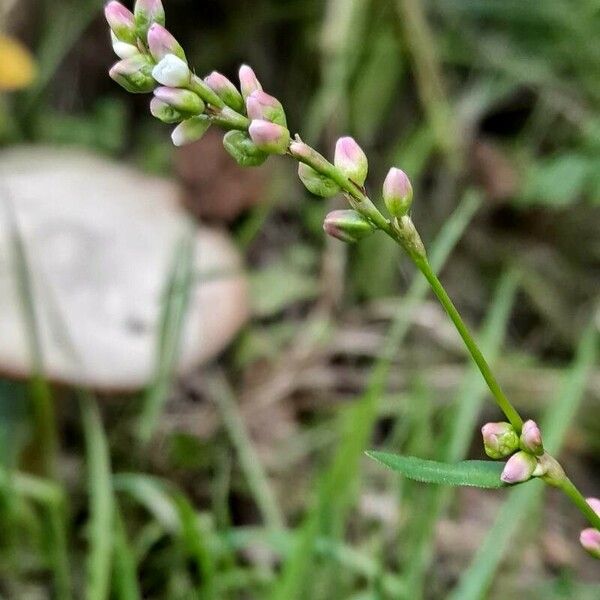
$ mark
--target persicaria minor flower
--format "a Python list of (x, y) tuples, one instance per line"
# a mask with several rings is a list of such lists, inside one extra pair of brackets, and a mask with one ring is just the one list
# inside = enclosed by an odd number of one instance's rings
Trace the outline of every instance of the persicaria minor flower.
[(256, 90), (247, 97), (246, 102), (247, 115), (251, 119), (260, 119), (272, 122), (287, 128), (287, 123), (285, 113), (282, 104), (274, 97), (261, 90)]
[(352, 137), (342, 137), (336, 142), (334, 161), (335, 166), (349, 179), (361, 187), (364, 184), (368, 170), (368, 161), (364, 152)]
[(184, 50), (171, 33), (158, 23), (154, 23), (149, 27), (147, 38), (149, 50), (154, 59), (158, 62), (162, 60), (167, 54), (172, 54), (184, 61), (187, 62)]
[(189, 84), (191, 77), (191, 73), (186, 62), (174, 54), (168, 54), (152, 69), (152, 74), (155, 80), (162, 85), (170, 87), (184, 87)]
[(412, 203), (413, 193), (412, 186), (408, 177), (405, 172), (397, 168), (391, 168), (386, 177), (383, 184), (383, 198), (387, 209), (391, 216), (396, 217), (402, 217), (408, 213)]
[(491, 422), (485, 424), (481, 430), (485, 452), (490, 458), (499, 459), (509, 456), (519, 449), (519, 439), (514, 429), (510, 423), (502, 422), (495, 423)]
[(375, 231), (374, 226), (360, 214), (356, 211), (349, 209), (344, 210), (336, 210), (328, 213), (324, 221), (323, 226), (324, 231), (329, 235), (347, 243), (353, 243), (369, 235)]
[(135, 45), (137, 37), (136, 32), (135, 19), (133, 13), (119, 2), (114, 0), (106, 4), (104, 11), (105, 17), (112, 32), (119, 41), (129, 44)]
[(248, 131), (250, 136), (255, 145), (261, 150), (270, 154), (284, 154), (288, 147), (290, 139), (289, 131), (283, 126), (263, 120), (256, 119), (251, 122)]
[(532, 454), (541, 455), (544, 453), (544, 449), (542, 439), (541, 432), (538, 425), (532, 420), (527, 420), (523, 425), (520, 440), (522, 449)]
[(190, 116), (199, 114), (203, 112), (205, 107), (204, 103), (198, 95), (191, 91), (183, 89), (162, 86), (155, 88), (154, 93), (155, 97), (165, 103), (171, 106), (176, 110), (183, 114)]
[(214, 71), (204, 78), (205, 84), (222, 99), (226, 105), (238, 112), (243, 112), (244, 108), (244, 101), (242, 96), (233, 83), (226, 77), (217, 71), (216, 71)]
[(141, 54), (120, 61), (114, 65), (109, 72), (110, 77), (128, 91), (134, 93), (148, 93), (154, 90), (156, 83), (151, 73), (152, 65), (146, 57)]
[(134, 12), (137, 34), (141, 40), (147, 40), (147, 34), (151, 25), (156, 22), (161, 25), (165, 25), (165, 12), (161, 0), (137, 0), (134, 8)]
[(262, 90), (262, 87), (251, 67), (247, 65), (242, 65), (239, 70), (240, 89), (244, 100), (252, 93), (258, 90)]
[(537, 461), (535, 457), (528, 453), (523, 451), (520, 451), (511, 456), (507, 462), (501, 475), (501, 480), (506, 483), (510, 484), (514, 484), (526, 481), (532, 477), (537, 465)]

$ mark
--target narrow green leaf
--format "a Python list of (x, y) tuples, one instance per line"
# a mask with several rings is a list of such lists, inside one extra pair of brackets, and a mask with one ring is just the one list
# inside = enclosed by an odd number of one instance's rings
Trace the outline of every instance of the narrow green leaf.
[(498, 462), (473, 460), (454, 463), (446, 463), (415, 457), (375, 451), (367, 451), (366, 455), (410, 479), (426, 483), (460, 486), (469, 486), (493, 489), (507, 486), (499, 479), (505, 463)]

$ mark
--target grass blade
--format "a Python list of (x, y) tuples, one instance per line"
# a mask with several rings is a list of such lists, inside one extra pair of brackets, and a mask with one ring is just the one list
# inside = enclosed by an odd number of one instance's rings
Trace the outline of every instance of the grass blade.
[(231, 441), (237, 452), (240, 463), (250, 488), (265, 522), (269, 528), (280, 529), (284, 526), (284, 519), (278, 504), (275, 493), (272, 489), (259, 457), (256, 453), (243, 419), (237, 406), (233, 392), (223, 375), (220, 374), (209, 382), (212, 395), (218, 407)]
[(149, 441), (155, 429), (159, 417), (167, 398), (176, 367), (187, 309), (194, 280), (195, 232), (191, 224), (182, 235), (176, 246), (165, 290), (163, 308), (161, 312), (154, 380), (148, 389), (144, 399), (138, 425), (138, 435), (141, 442), (145, 443)]
[(85, 393), (81, 393), (79, 398), (85, 441), (88, 475), (88, 484), (90, 508), (89, 535), (90, 547), (87, 566), (87, 574), (86, 597), (90, 600), (104, 600), (108, 597), (110, 585), (113, 542), (114, 509), (111, 479), (109, 450), (98, 406), (95, 400)]

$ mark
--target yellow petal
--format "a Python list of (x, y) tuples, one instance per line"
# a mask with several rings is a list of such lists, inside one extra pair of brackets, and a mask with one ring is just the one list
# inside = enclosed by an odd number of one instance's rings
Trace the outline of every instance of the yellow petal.
[(16, 39), (0, 34), (0, 91), (8, 91), (20, 89), (28, 86), (34, 78), (36, 73), (36, 66), (30, 51)]

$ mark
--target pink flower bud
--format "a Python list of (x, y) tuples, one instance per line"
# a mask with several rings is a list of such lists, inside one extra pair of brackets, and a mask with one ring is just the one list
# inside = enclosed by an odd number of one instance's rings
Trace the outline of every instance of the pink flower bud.
[(173, 54), (168, 54), (152, 69), (152, 74), (155, 80), (162, 85), (170, 87), (185, 87), (190, 83), (191, 73), (186, 62), (180, 58)]
[(239, 72), (239, 76), (241, 92), (244, 99), (245, 100), (252, 92), (263, 89), (255, 74), (252, 68), (247, 65), (241, 65)]
[(135, 21), (133, 13), (120, 3), (114, 0), (106, 4), (104, 11), (105, 17), (111, 30), (118, 40), (130, 44), (136, 44), (136, 32)]
[(313, 155), (314, 151), (309, 145), (297, 139), (292, 141), (289, 148), (292, 155), (296, 158), (302, 160), (308, 160)]
[(136, 0), (134, 9), (135, 18), (138, 29), (138, 34), (142, 39), (146, 39), (146, 35), (150, 26), (154, 23), (165, 24), (165, 12), (161, 0)]
[(537, 424), (532, 420), (528, 420), (523, 424), (520, 441), (522, 449), (532, 454), (538, 455), (542, 455), (544, 451), (541, 433)]
[(500, 459), (508, 456), (519, 450), (519, 440), (515, 430), (510, 423), (502, 422), (495, 423), (491, 422), (485, 424), (481, 429), (485, 451), (487, 455), (494, 459)]
[(226, 105), (238, 112), (242, 112), (244, 109), (244, 102), (242, 96), (233, 83), (226, 77), (217, 71), (216, 71), (214, 71), (204, 78), (205, 84), (217, 94)]
[(277, 99), (261, 90), (254, 90), (246, 99), (246, 104), (247, 114), (250, 119), (259, 119), (269, 121), (287, 128), (287, 123), (284, 110), (281, 104)]
[(580, 542), (583, 548), (591, 555), (595, 558), (600, 559), (600, 531), (596, 529), (592, 528), (587, 528), (582, 530), (580, 534)]
[(157, 23), (153, 23), (149, 28), (147, 38), (149, 50), (154, 59), (158, 62), (162, 60), (167, 54), (173, 54), (187, 63), (184, 50), (171, 33), (161, 25)]
[(530, 480), (537, 465), (537, 461), (535, 457), (523, 451), (520, 451), (509, 458), (501, 475), (501, 480), (506, 483), (510, 484), (514, 484)]
[(372, 224), (356, 211), (348, 209), (344, 210), (336, 210), (328, 213), (324, 221), (323, 228), (327, 234), (342, 241), (349, 243), (353, 243), (371, 234), (375, 229)]
[(396, 217), (401, 217), (407, 214), (412, 203), (413, 192), (411, 183), (405, 172), (396, 168), (390, 168), (383, 185), (383, 196), (385, 204), (391, 216)]
[(593, 497), (588, 497), (586, 500), (587, 502), (598, 515), (600, 516), (600, 499)]
[(128, 91), (134, 93), (146, 93), (150, 92), (156, 87), (156, 83), (151, 73), (152, 65), (146, 57), (141, 54), (120, 61), (111, 68), (108, 75)]
[(205, 105), (201, 98), (193, 92), (188, 90), (177, 88), (173, 88), (162, 86), (155, 88), (154, 93), (155, 97), (161, 101), (171, 106), (180, 113), (190, 116), (199, 114), (204, 111)]
[(283, 154), (287, 151), (290, 139), (289, 131), (283, 126), (263, 120), (253, 120), (250, 125), (248, 131), (251, 138), (257, 148), (270, 154)]
[(349, 179), (361, 187), (364, 184), (368, 170), (368, 161), (366, 155), (353, 138), (349, 137), (342, 137), (337, 141), (335, 150), (334, 161), (335, 166)]

